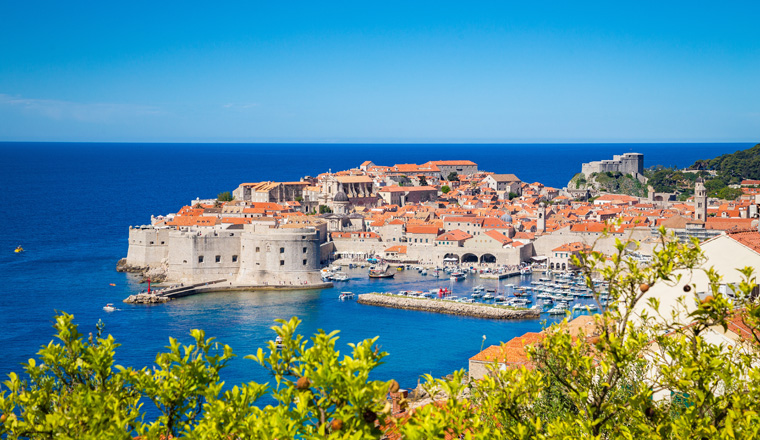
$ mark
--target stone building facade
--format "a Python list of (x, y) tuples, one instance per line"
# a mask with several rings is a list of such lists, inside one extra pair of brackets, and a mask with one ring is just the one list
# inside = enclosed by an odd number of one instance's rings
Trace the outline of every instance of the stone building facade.
[(589, 177), (592, 173), (613, 172), (619, 172), (625, 174), (629, 173), (636, 177), (643, 174), (643, 168), (644, 158), (643, 154), (637, 153), (626, 153), (622, 155), (614, 155), (612, 160), (608, 160), (594, 161), (582, 164), (582, 173)]

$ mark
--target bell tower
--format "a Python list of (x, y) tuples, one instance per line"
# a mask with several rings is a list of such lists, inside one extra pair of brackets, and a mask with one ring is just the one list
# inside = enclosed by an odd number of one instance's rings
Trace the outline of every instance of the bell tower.
[(707, 196), (703, 178), (698, 178), (695, 183), (694, 202), (694, 219), (697, 220), (706, 221), (707, 215)]

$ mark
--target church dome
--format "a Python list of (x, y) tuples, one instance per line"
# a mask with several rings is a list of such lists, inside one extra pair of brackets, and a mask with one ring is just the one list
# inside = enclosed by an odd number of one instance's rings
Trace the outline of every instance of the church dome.
[(348, 196), (344, 193), (344, 192), (340, 191), (335, 194), (335, 195), (333, 199), (333, 202), (349, 202)]
[(512, 223), (512, 218), (510, 214), (508, 213), (506, 213), (500, 217), (500, 221), (501, 220), (505, 223)]

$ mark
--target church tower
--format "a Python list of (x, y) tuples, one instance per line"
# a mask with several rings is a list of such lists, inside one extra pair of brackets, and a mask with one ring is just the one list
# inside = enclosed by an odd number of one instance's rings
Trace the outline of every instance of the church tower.
[(703, 178), (698, 178), (695, 183), (694, 202), (694, 219), (704, 221), (706, 221), (707, 215), (707, 196)]
[(546, 233), (546, 207), (545, 203), (541, 202), (539, 206), (537, 217), (537, 233)]

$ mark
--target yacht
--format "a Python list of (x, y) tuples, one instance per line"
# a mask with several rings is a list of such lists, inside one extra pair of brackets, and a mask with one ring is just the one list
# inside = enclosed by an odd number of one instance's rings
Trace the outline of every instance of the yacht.
[(347, 300), (352, 299), (354, 298), (354, 294), (351, 292), (341, 292), (338, 298), (340, 300)]

